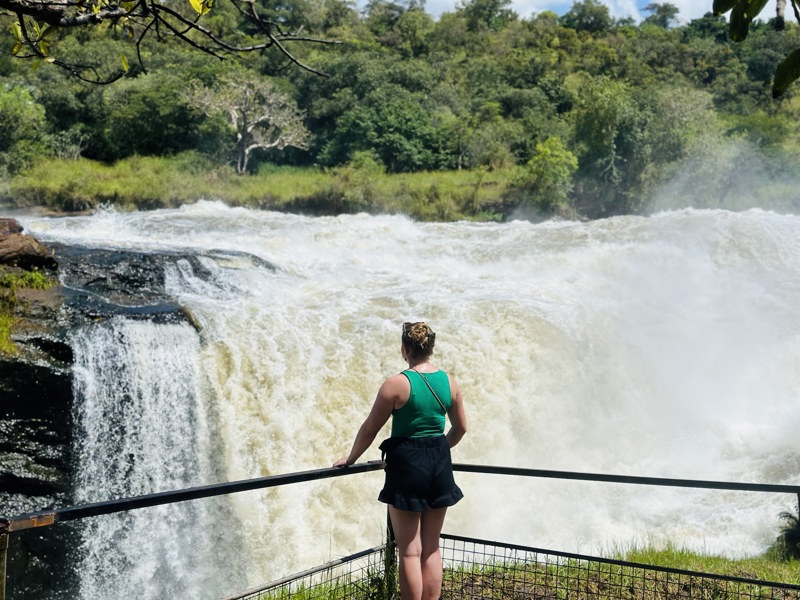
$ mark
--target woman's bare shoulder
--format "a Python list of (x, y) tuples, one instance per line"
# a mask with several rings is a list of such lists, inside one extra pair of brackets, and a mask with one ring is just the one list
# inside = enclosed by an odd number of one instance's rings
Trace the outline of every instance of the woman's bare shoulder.
[(380, 394), (395, 399), (399, 398), (403, 400), (407, 398), (410, 392), (410, 384), (408, 378), (402, 373), (398, 373), (387, 378), (382, 385), (380, 389)]

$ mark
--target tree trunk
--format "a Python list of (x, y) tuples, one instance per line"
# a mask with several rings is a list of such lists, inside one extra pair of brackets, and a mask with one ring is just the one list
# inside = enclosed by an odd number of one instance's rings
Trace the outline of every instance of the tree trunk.
[(778, 31), (782, 31), (785, 26), (785, 16), (784, 18), (786, 4), (786, 0), (776, 0), (776, 14), (775, 29)]
[(238, 135), (237, 158), (237, 174), (242, 175), (246, 173), (247, 168), (249, 151), (248, 149), (250, 141), (249, 130), (249, 123), (246, 117), (243, 114), (243, 121), (240, 134)]

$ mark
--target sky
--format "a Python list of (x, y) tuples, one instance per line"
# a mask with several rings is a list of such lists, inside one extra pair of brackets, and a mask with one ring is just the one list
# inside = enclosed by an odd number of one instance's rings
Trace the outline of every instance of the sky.
[[(687, 23), (693, 19), (702, 17), (705, 13), (710, 12), (714, 0), (602, 0), (609, 8), (611, 16), (615, 18), (632, 17), (638, 22), (649, 14), (643, 11), (644, 7), (651, 3), (663, 3), (667, 2), (679, 8), (680, 12), (679, 19), (681, 23)], [(573, 4), (573, 0), (511, 0), (511, 8), (522, 17), (528, 17), (546, 10), (551, 10), (559, 14), (563, 14), (569, 10)], [(452, 12), (457, 5), (461, 4), (462, 0), (426, 0), (425, 11), (436, 18), (443, 12)], [(759, 19), (766, 21), (775, 16), (775, 0), (769, 0), (766, 6), (759, 15)], [(792, 14), (787, 10), (787, 20)]]

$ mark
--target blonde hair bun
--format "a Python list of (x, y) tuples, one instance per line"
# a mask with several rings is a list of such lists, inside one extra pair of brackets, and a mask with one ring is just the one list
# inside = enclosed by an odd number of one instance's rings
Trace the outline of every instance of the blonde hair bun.
[(406, 322), (403, 326), (402, 343), (413, 356), (418, 356), (426, 357), (431, 355), (433, 351), (435, 342), (435, 334), (429, 326), (423, 322), (410, 323)]

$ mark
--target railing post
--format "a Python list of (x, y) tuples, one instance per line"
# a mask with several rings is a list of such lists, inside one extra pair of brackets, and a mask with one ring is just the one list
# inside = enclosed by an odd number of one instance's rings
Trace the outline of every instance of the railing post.
[(0, 534), (0, 600), (6, 600), (6, 573), (7, 553), (9, 542), (9, 535), (6, 531)]

